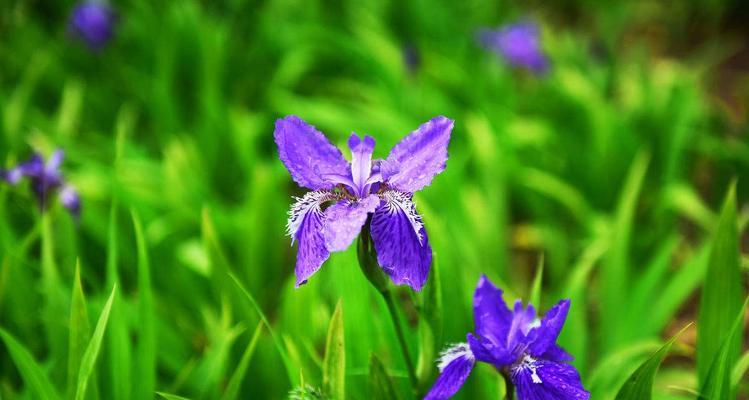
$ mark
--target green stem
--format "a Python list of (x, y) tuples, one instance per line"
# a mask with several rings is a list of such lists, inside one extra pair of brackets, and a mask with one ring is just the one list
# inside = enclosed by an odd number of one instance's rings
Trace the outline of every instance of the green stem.
[(419, 386), (416, 376), (413, 362), (409, 352), (404, 332), (403, 327), (398, 316), (394, 298), (391, 290), (380, 291), (383, 296), (395, 328), (397, 337), (399, 342), (406, 365), (409, 379), (412, 388), (415, 394)]
[(505, 399), (508, 400), (514, 400), (515, 396), (515, 388), (510, 377), (509, 373), (503, 371), (502, 374), (503, 377), (505, 382), (505, 392), (506, 390)]

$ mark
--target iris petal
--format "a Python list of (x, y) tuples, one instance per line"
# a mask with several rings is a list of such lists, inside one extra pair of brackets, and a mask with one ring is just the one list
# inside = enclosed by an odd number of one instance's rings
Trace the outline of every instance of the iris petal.
[(327, 209), (324, 214), (325, 218), (325, 223), (323, 227), (323, 235), (327, 249), (332, 252), (337, 251), (343, 251), (347, 249), (359, 234), (370, 213), (374, 212), (380, 203), (380, 199), (375, 195), (370, 196), (353, 202), (349, 200), (341, 200)]
[(439, 363), (440, 375), (426, 396), (424, 400), (442, 400), (447, 399), (454, 395), (462, 386), (470, 374), (475, 364), (475, 359), (468, 345), (463, 342), (450, 348), (443, 352)]
[(517, 389), (518, 399), (529, 400), (589, 400), (590, 395), (583, 387), (579, 375), (574, 367), (568, 364), (527, 358), (513, 369), (511, 376), (513, 382)]
[(413, 193), (429, 185), (434, 177), (445, 169), (448, 154), (447, 150), (454, 121), (440, 115), (422, 125), (395, 145), (388, 156), (381, 164), (381, 171), (383, 179), (389, 186), (404, 192)]
[(278, 149), (280, 158), (294, 179), (299, 185), (313, 190), (330, 189), (337, 184), (325, 178), (329, 175), (350, 176), (349, 164), (343, 156), (339, 149), (332, 145), (322, 133), (296, 116), (288, 116), (276, 121), (274, 136)]
[(416, 212), (415, 207), (408, 196), (400, 193), (390, 191), (382, 194), (386, 201), (379, 206), (372, 217), (371, 226), (371, 236), (373, 240), (379, 264), (391, 278), (395, 284), (406, 284), (417, 290), (421, 290), (428, 276), (432, 257), (432, 251), (420, 217)]

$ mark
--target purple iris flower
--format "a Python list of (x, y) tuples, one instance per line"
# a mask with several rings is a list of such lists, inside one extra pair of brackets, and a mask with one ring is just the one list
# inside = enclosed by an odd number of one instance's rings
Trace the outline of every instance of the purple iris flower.
[(79, 4), (73, 9), (68, 22), (70, 32), (85, 42), (91, 49), (98, 50), (104, 47), (112, 37), (115, 23), (115, 14), (109, 5), (98, 1), (86, 1)]
[(496, 53), (508, 62), (510, 65), (527, 68), (536, 73), (542, 73), (546, 71), (548, 67), (547, 59), (541, 47), (540, 38), (540, 33), (538, 25), (532, 22), (521, 22), (506, 26), (497, 30), (481, 30), (479, 33), (479, 39), (484, 47)]
[(64, 158), (64, 151), (57, 149), (49, 158), (46, 162), (39, 153), (34, 153), (28, 161), (24, 162), (9, 170), (0, 170), (0, 177), (7, 182), (14, 185), (20, 182), (22, 178), (28, 178), (31, 183), (32, 190), (36, 197), (42, 210), (45, 210), (49, 204), (48, 200), (56, 194), (62, 205), (72, 213), (76, 217), (80, 215), (81, 204), (79, 196), (73, 187), (66, 183), (61, 174), (60, 167)]
[(467, 378), (477, 360), (491, 364), (513, 383), (517, 390), (519, 400), (587, 400), (590, 395), (583, 387), (576, 369), (567, 363), (574, 358), (555, 343), (564, 323), (570, 306), (569, 300), (563, 300), (553, 307), (541, 318), (537, 317), (535, 309), (530, 304), (524, 308), (520, 299), (515, 303), (513, 312), (508, 309), (502, 297), (502, 291), (494, 286), (486, 277), (482, 275), (475, 290), (473, 302), (476, 335), (468, 333), (466, 343), (460, 343), (444, 351), (439, 362), (440, 375), (425, 398), (429, 400), (447, 399), (456, 393)]
[(296, 183), (313, 191), (297, 199), (290, 212), (287, 227), (288, 234), (299, 243), (295, 271), (297, 288), (317, 271), (332, 252), (345, 251), (359, 235), (364, 225), (368, 224), (378, 263), (396, 284), (406, 284), (419, 291), (426, 281), (431, 264), (432, 252), (424, 226), (412, 200), (413, 193), (429, 185), (435, 176), (444, 170), (448, 156), (447, 149), (453, 124), (452, 120), (439, 116), (422, 125), (399, 142), (385, 160), (371, 160), (376, 140), (367, 135), (362, 139), (354, 133), (347, 139), (352, 155), (351, 162), (314, 127), (294, 115), (277, 120), (274, 135), (281, 159)]

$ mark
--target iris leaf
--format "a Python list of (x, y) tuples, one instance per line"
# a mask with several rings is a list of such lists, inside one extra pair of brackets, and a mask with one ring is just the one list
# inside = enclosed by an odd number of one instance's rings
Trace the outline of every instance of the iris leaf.
[(87, 386), (90, 378), (93, 373), (96, 360), (98, 356), (103, 338), (106, 328), (117, 287), (115, 285), (101, 313), (90, 341), (87, 346), (80, 363), (80, 369), (78, 373), (77, 386), (75, 400), (82, 400), (85, 398)]
[(247, 347), (244, 352), (236, 369), (232, 375), (222, 398), (222, 400), (231, 400), (236, 399), (240, 389), (242, 381), (245, 376), (259, 339), (262, 332), (263, 323), (261, 321), (257, 326)]
[[(700, 301), (700, 309), (698, 319), (697, 358), (697, 367), (700, 387), (704, 387), (707, 382), (708, 372), (735, 318), (740, 309), (743, 296), (742, 283), (739, 258), (735, 192), (736, 188), (734, 182), (730, 187), (726, 195), (717, 227), (713, 233), (707, 271)], [(732, 365), (739, 356), (741, 341), (741, 331), (733, 337), (726, 350), (727, 362)]]
[(6, 344), (11, 358), (18, 369), (19, 373), (27, 386), (36, 398), (54, 400), (59, 400), (60, 398), (54, 387), (49, 379), (38, 363), (34, 359), (30, 352), (8, 332), (0, 327), (0, 336)]
[(344, 332), (342, 303), (339, 299), (330, 322), (326, 342), (325, 356), (323, 363), (323, 390), (333, 400), (345, 400), (345, 355)]
[(373, 400), (396, 400), (400, 398), (393, 386), (393, 382), (379, 359), (372, 353), (370, 356), (369, 370), (368, 385), (370, 397), (369, 398)]
[(705, 381), (701, 386), (699, 400), (720, 399), (736, 399), (736, 386), (732, 382), (732, 375), (736, 359), (733, 354), (736, 340), (741, 338), (744, 316), (747, 306), (749, 306), (749, 298), (747, 298), (741, 307), (732, 324), (709, 368)]
[(135, 398), (151, 398), (155, 390), (156, 366), (156, 360), (155, 356), (157, 351), (156, 340), (154, 308), (150, 274), (150, 267), (147, 247), (141, 223), (137, 214), (133, 210), (132, 217), (134, 226), (138, 258), (138, 290), (140, 294), (138, 330), (138, 345), (136, 349), (136, 355)]
[(668, 353), (673, 344), (676, 340), (691, 324), (683, 328), (669, 340), (656, 352), (647, 359), (628, 379), (621, 388), (616, 396), (616, 400), (648, 400), (652, 398), (653, 381), (661, 363)]

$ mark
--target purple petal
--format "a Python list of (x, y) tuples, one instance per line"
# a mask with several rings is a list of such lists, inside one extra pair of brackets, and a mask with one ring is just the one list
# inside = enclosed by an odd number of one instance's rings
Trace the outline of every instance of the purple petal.
[(519, 365), (512, 370), (511, 378), (517, 389), (518, 398), (522, 400), (586, 400), (591, 396), (584, 388), (577, 372), (574, 367), (568, 364), (554, 362), (543, 360), (535, 360), (527, 356)]
[(314, 190), (329, 189), (336, 185), (334, 181), (324, 178), (329, 175), (346, 177), (350, 176), (349, 164), (338, 149), (329, 142), (322, 133), (296, 116), (288, 116), (276, 121), (274, 136), (278, 149), (280, 158), (292, 176), (293, 180), (301, 186)]
[(366, 194), (366, 186), (372, 171), (372, 155), (376, 141), (371, 136), (365, 136), (363, 142), (356, 134), (352, 134), (347, 142), (352, 154), (351, 173), (354, 185), (357, 192), (356, 195), (361, 197)]
[(428, 276), (432, 257), (432, 251), (423, 225), (413, 203), (407, 195), (393, 191), (389, 191), (382, 194), (386, 201), (378, 207), (372, 218), (371, 225), (371, 236), (373, 240), (379, 264), (397, 285), (405, 284), (410, 286), (415, 290), (421, 290)]
[(93, 49), (100, 49), (108, 42), (113, 33), (116, 18), (114, 12), (105, 2), (89, 1), (80, 4), (72, 11), (69, 21), (69, 28), (71, 32), (82, 39)]
[(491, 281), (483, 274), (479, 280), (474, 294), (473, 301), (474, 321), (478, 335), (482, 337), (490, 340), (497, 345), (506, 345), (508, 335), (513, 319), (513, 314), (508, 308), (502, 297), (502, 291), (493, 285)]
[(470, 374), (475, 364), (475, 359), (468, 345), (463, 342), (448, 349), (442, 353), (439, 363), (440, 375), (424, 399), (427, 400), (442, 400), (447, 399), (454, 395), (461, 387)]
[(553, 344), (542, 354), (540, 358), (551, 361), (558, 362), (568, 362), (574, 360), (574, 357), (568, 353), (562, 348), (556, 344)]
[(546, 352), (551, 346), (555, 344), (557, 339), (566, 319), (570, 304), (570, 300), (562, 300), (548, 311), (540, 321), (540, 325), (532, 330), (528, 336), (529, 342), (529, 353), (534, 356), (540, 356)]
[(521, 299), (515, 302), (512, 321), (507, 336), (507, 348), (512, 349), (518, 344), (525, 341), (526, 335), (531, 328), (531, 326), (536, 318), (536, 313), (534, 308), (530, 303), (527, 308), (524, 308)]
[(508, 25), (497, 31), (483, 30), (479, 32), (479, 39), (485, 47), (493, 51), (503, 58), (506, 62), (514, 66), (525, 67), (537, 73), (542, 73), (546, 71), (548, 67), (548, 63), (545, 55), (541, 47), (540, 32), (538, 27), (535, 23), (529, 22), (522, 22)]
[(492, 364), (496, 367), (501, 369), (514, 363), (517, 359), (517, 355), (505, 349), (503, 346), (496, 344), (488, 339), (474, 336), (475, 335), (469, 333), (467, 336), (467, 340), (472, 352), (477, 360)]
[(296, 276), (296, 288), (305, 283), (307, 279), (317, 271), (325, 260), (329, 257), (329, 252), (326, 247), (322, 232), (324, 217), (321, 208), (321, 204), (337, 199), (333, 193), (324, 191), (309, 192), (301, 198), (297, 198), (296, 202), (292, 207), (287, 225), (287, 233), (299, 242), (295, 272)]
[(341, 200), (327, 209), (324, 214), (325, 218), (325, 223), (323, 229), (323, 235), (327, 249), (332, 252), (335, 251), (343, 251), (347, 249), (360, 233), (362, 227), (366, 221), (369, 213), (373, 213), (380, 203), (380, 199), (375, 195), (371, 195), (367, 197), (354, 202), (347, 200)]
[(391, 151), (387, 158), (381, 163), (381, 171), (383, 179), (389, 186), (404, 192), (413, 193), (430, 184), (433, 178), (445, 169), (448, 154), (447, 150), (454, 121), (442, 116), (439, 116), (422, 125), (416, 130), (401, 140)]
[(59, 197), (61, 203), (73, 216), (78, 217), (80, 214), (81, 205), (79, 196), (75, 189), (69, 185), (65, 185), (60, 192)]
[(23, 176), (23, 172), (21, 168), (17, 167), (9, 170), (0, 170), (0, 179), (4, 180), (8, 183), (14, 185), (20, 181)]
[(34, 153), (31, 158), (27, 161), (19, 165), (15, 168), (21, 171), (22, 175), (32, 177), (42, 177), (44, 170), (44, 160), (42, 156), (38, 153)]

